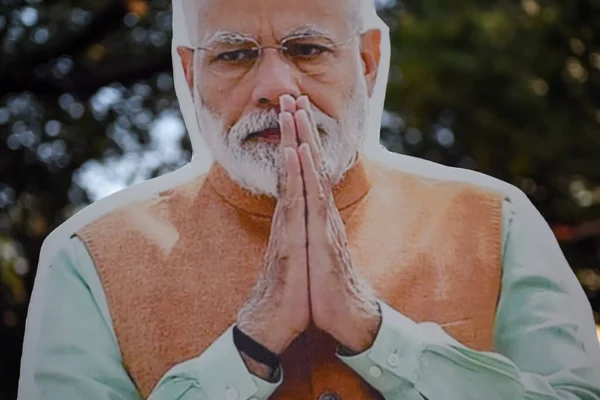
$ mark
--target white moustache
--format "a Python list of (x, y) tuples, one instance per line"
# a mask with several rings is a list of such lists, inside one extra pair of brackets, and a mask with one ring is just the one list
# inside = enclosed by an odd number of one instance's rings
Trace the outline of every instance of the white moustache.
[[(273, 108), (269, 110), (262, 110), (253, 112), (242, 117), (232, 126), (227, 137), (228, 143), (241, 143), (251, 135), (269, 129), (280, 128), (279, 123), (279, 112)], [(328, 116), (313, 106), (313, 117), (319, 130), (327, 133), (338, 124), (336, 120)]]

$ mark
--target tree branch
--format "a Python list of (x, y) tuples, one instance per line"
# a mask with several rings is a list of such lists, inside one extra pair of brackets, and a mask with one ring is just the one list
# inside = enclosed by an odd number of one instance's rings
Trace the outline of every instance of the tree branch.
[[(62, 32), (58, 32), (53, 38), (50, 44), (36, 45), (31, 51), (22, 51), (21, 55), (15, 62), (9, 63), (0, 63), (0, 80), (12, 76), (14, 72), (23, 70), (24, 66), (33, 70), (37, 65), (45, 63), (55, 58), (66, 54), (73, 55), (89, 46), (89, 44), (101, 39), (107, 34), (105, 33), (112, 31), (121, 24), (124, 16), (128, 11), (126, 0), (107, 0), (93, 15), (91, 22), (86, 25), (76, 32), (69, 32), (64, 27)], [(62, 13), (57, 10), (53, 10), (50, 14), (55, 15), (65, 14), (66, 9)], [(54, 7), (60, 7), (59, 4)]]
[(72, 72), (64, 78), (58, 79), (42, 79), (20, 74), (7, 80), (0, 78), (3, 83), (0, 89), (0, 98), (10, 93), (29, 91), (41, 97), (58, 96), (64, 93), (71, 93), (81, 101), (85, 101), (99, 89), (104, 86), (117, 81), (126, 84), (149, 78), (160, 72), (168, 72), (172, 70), (170, 46), (164, 46), (164, 48), (157, 51), (156, 55), (130, 58), (94, 66), (93, 68), (79, 66), (75, 66)]

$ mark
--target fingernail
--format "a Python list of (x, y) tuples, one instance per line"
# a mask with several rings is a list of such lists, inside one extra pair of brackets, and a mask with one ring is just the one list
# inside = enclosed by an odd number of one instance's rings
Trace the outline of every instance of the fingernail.
[(296, 114), (297, 116), (302, 117), (302, 116), (308, 119), (308, 114), (306, 110), (302, 109), (301, 109), (296, 112)]
[(307, 110), (310, 110), (310, 102), (308, 98), (308, 96), (304, 95), (299, 99), (301, 106)]
[(302, 143), (299, 148), (299, 150), (303, 150), (304, 151), (308, 154), (310, 154), (310, 148), (307, 143)]

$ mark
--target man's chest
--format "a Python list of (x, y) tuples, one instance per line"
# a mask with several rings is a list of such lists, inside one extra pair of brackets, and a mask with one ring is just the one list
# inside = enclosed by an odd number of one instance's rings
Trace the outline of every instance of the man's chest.
[[(150, 391), (168, 369), (181, 362), (198, 356), (233, 323), (264, 267), (264, 257), (268, 244), (270, 220), (233, 212), (226, 205), (214, 211), (209, 221), (175, 221), (179, 239), (168, 252), (155, 250), (151, 242), (131, 249), (123, 249), (127, 256), (104, 262), (99, 268), (125, 364), (140, 387)], [(461, 221), (461, 210), (427, 209), (409, 204), (399, 204), (393, 196), (383, 199), (375, 193), (358, 204), (342, 211), (353, 264), (360, 273), (373, 287), (378, 297), (400, 312), (418, 321), (438, 322), (459, 341), (475, 349), (490, 349), (493, 340), (492, 331), (500, 279), (499, 250), (493, 237), (497, 230), (490, 229), (474, 234), (473, 222)], [(345, 398), (370, 399), (375, 395), (359, 378), (335, 357), (335, 342), (322, 332), (311, 329), (295, 341), (283, 356), (285, 381), (273, 398), (290, 399), (318, 398), (319, 393), (337, 392)], [(125, 266), (129, 272), (113, 279)], [(482, 213), (480, 218), (488, 218), (484, 209), (471, 211)], [(126, 265), (117, 265), (124, 257), (130, 260)], [(143, 253), (135, 254), (142, 247)]]

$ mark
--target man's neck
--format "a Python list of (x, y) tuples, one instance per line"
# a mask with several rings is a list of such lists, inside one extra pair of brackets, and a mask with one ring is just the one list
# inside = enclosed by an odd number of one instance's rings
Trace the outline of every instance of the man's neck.
[[(277, 199), (271, 196), (262, 194), (254, 194), (245, 188), (232, 178), (223, 166), (215, 162), (208, 173), (207, 182), (212, 189), (219, 194), (222, 199), (241, 211), (262, 216), (271, 217), (274, 211)], [(370, 188), (371, 184), (368, 177), (366, 167), (366, 162), (360, 154), (356, 153), (348, 163), (342, 178), (335, 184), (333, 190), (337, 208), (342, 209), (356, 202), (366, 194)]]

